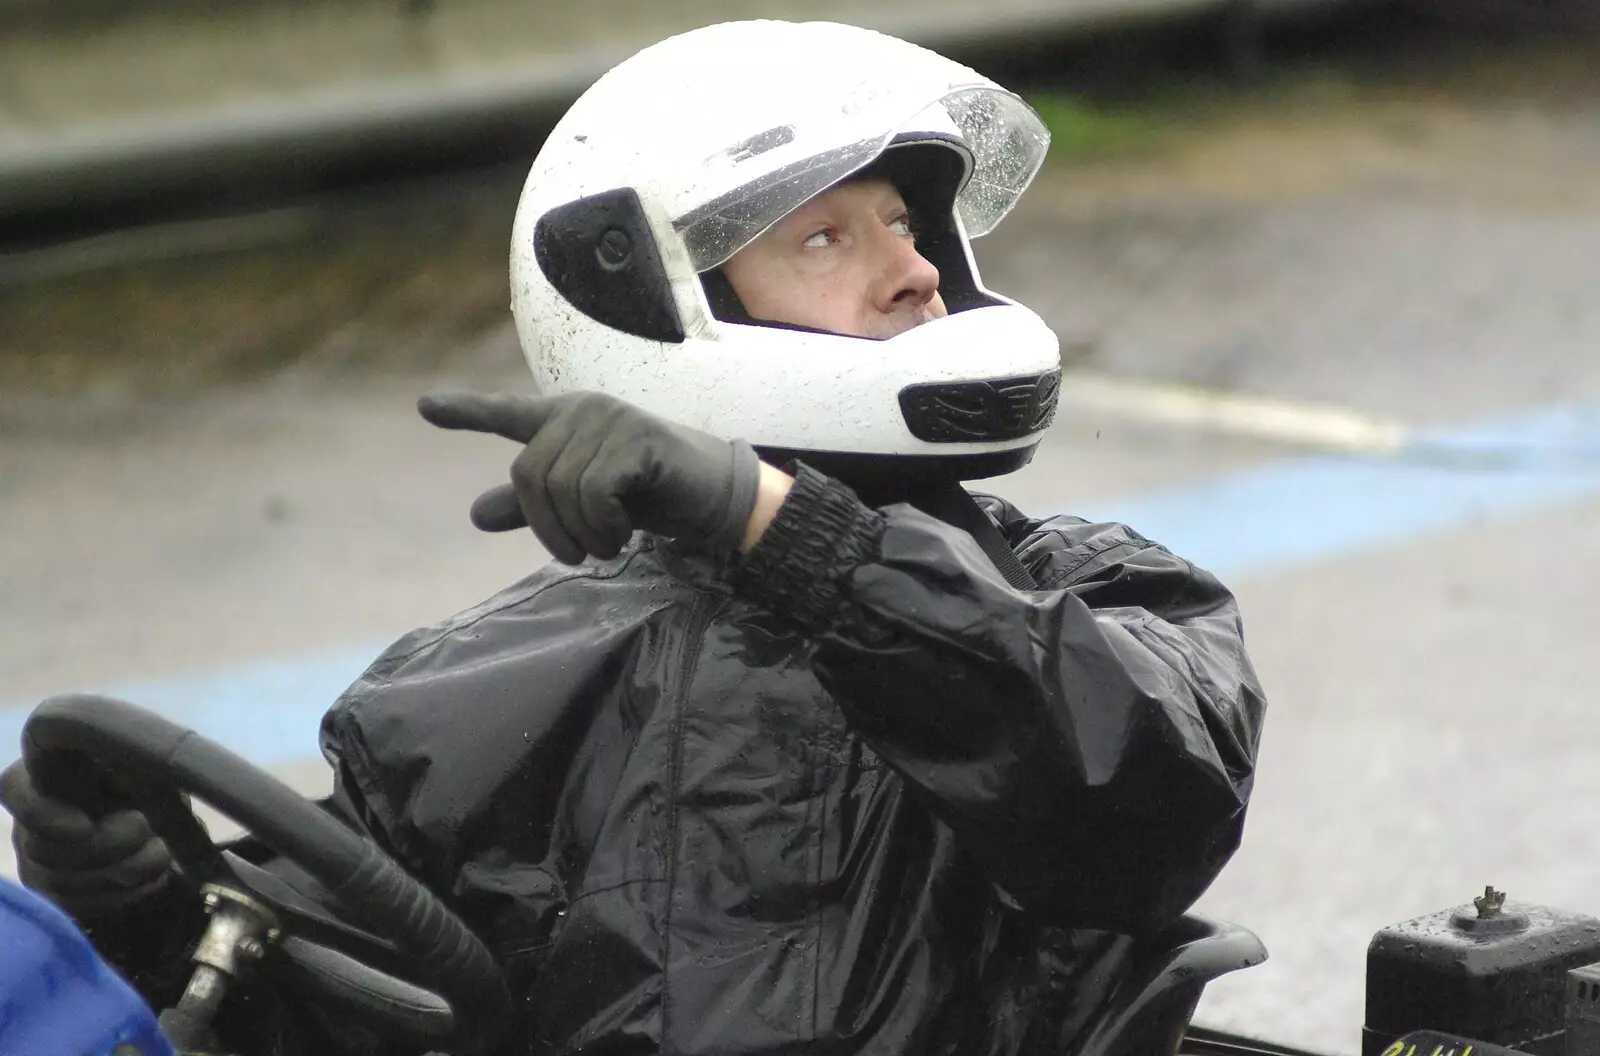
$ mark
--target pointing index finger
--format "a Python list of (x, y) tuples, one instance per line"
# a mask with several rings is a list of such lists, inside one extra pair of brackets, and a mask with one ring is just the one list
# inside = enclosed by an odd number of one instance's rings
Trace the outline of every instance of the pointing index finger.
[(467, 392), (434, 392), (425, 395), (418, 400), (418, 411), (425, 420), (440, 428), (475, 431), (494, 434), (523, 443), (529, 442), (556, 410), (556, 398), (513, 394), (486, 394)]

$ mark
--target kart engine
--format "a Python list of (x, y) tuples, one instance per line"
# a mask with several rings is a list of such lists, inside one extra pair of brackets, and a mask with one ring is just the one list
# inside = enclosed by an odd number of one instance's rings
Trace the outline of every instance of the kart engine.
[[(1362, 1056), (1427, 1056), (1472, 1053), (1486, 1056), (1497, 1047), (1535, 1056), (1600, 1056), (1600, 919), (1534, 905), (1507, 902), (1504, 894), (1490, 887), (1470, 905), (1441, 911), (1382, 929), (1372, 938), (1368, 952)], [(1397, 1041), (1409, 1032), (1431, 1032), (1423, 1045), (1420, 1033)]]

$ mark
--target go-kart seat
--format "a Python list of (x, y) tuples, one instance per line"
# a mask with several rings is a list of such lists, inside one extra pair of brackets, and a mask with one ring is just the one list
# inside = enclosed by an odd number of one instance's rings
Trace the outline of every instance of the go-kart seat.
[(1218, 976), (1263, 962), (1268, 954), (1258, 937), (1244, 927), (1190, 913), (1147, 941), (1136, 953), (1129, 973), (1088, 1026), (1073, 1056), (1164, 1056), (1175, 1052), (1206, 984)]

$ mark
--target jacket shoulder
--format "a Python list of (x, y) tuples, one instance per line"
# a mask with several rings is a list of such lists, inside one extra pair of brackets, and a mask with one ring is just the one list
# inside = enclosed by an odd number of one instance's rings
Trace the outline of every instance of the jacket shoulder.
[(1116, 522), (1094, 522), (1081, 517), (1062, 514), (1042, 518), (1030, 516), (1005, 499), (985, 493), (974, 493), (974, 499), (998, 526), (1006, 539), (1044, 589), (1061, 588), (1113, 574), (1117, 567), (1136, 556), (1175, 572), (1194, 573), (1192, 565), (1127, 525)]
[(647, 580), (666, 577), (649, 541), (642, 545), (637, 540), (614, 559), (569, 567), (554, 561), (470, 607), (433, 624), (422, 626), (397, 639), (369, 665), (363, 679), (380, 681), (449, 641), (482, 641), (498, 624), (541, 619), (543, 613), (583, 622), (578, 611), (588, 606), (613, 607)]

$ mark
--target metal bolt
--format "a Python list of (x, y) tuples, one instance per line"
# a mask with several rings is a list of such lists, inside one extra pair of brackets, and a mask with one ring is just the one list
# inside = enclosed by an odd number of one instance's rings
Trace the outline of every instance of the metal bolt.
[(259, 939), (252, 937), (247, 937), (239, 941), (238, 948), (240, 955), (249, 960), (258, 960), (264, 955), (264, 946)]
[(207, 892), (204, 897), (204, 904), (205, 908), (208, 913), (215, 910), (220, 903), (220, 897), (214, 892)]
[(1506, 894), (1497, 890), (1491, 885), (1486, 885), (1483, 896), (1473, 899), (1479, 918), (1489, 918), (1498, 916), (1501, 912), (1506, 899)]
[(603, 233), (598, 244), (596, 254), (600, 266), (609, 271), (618, 270), (626, 265), (631, 257), (632, 246), (630, 237), (620, 229), (612, 228)]

